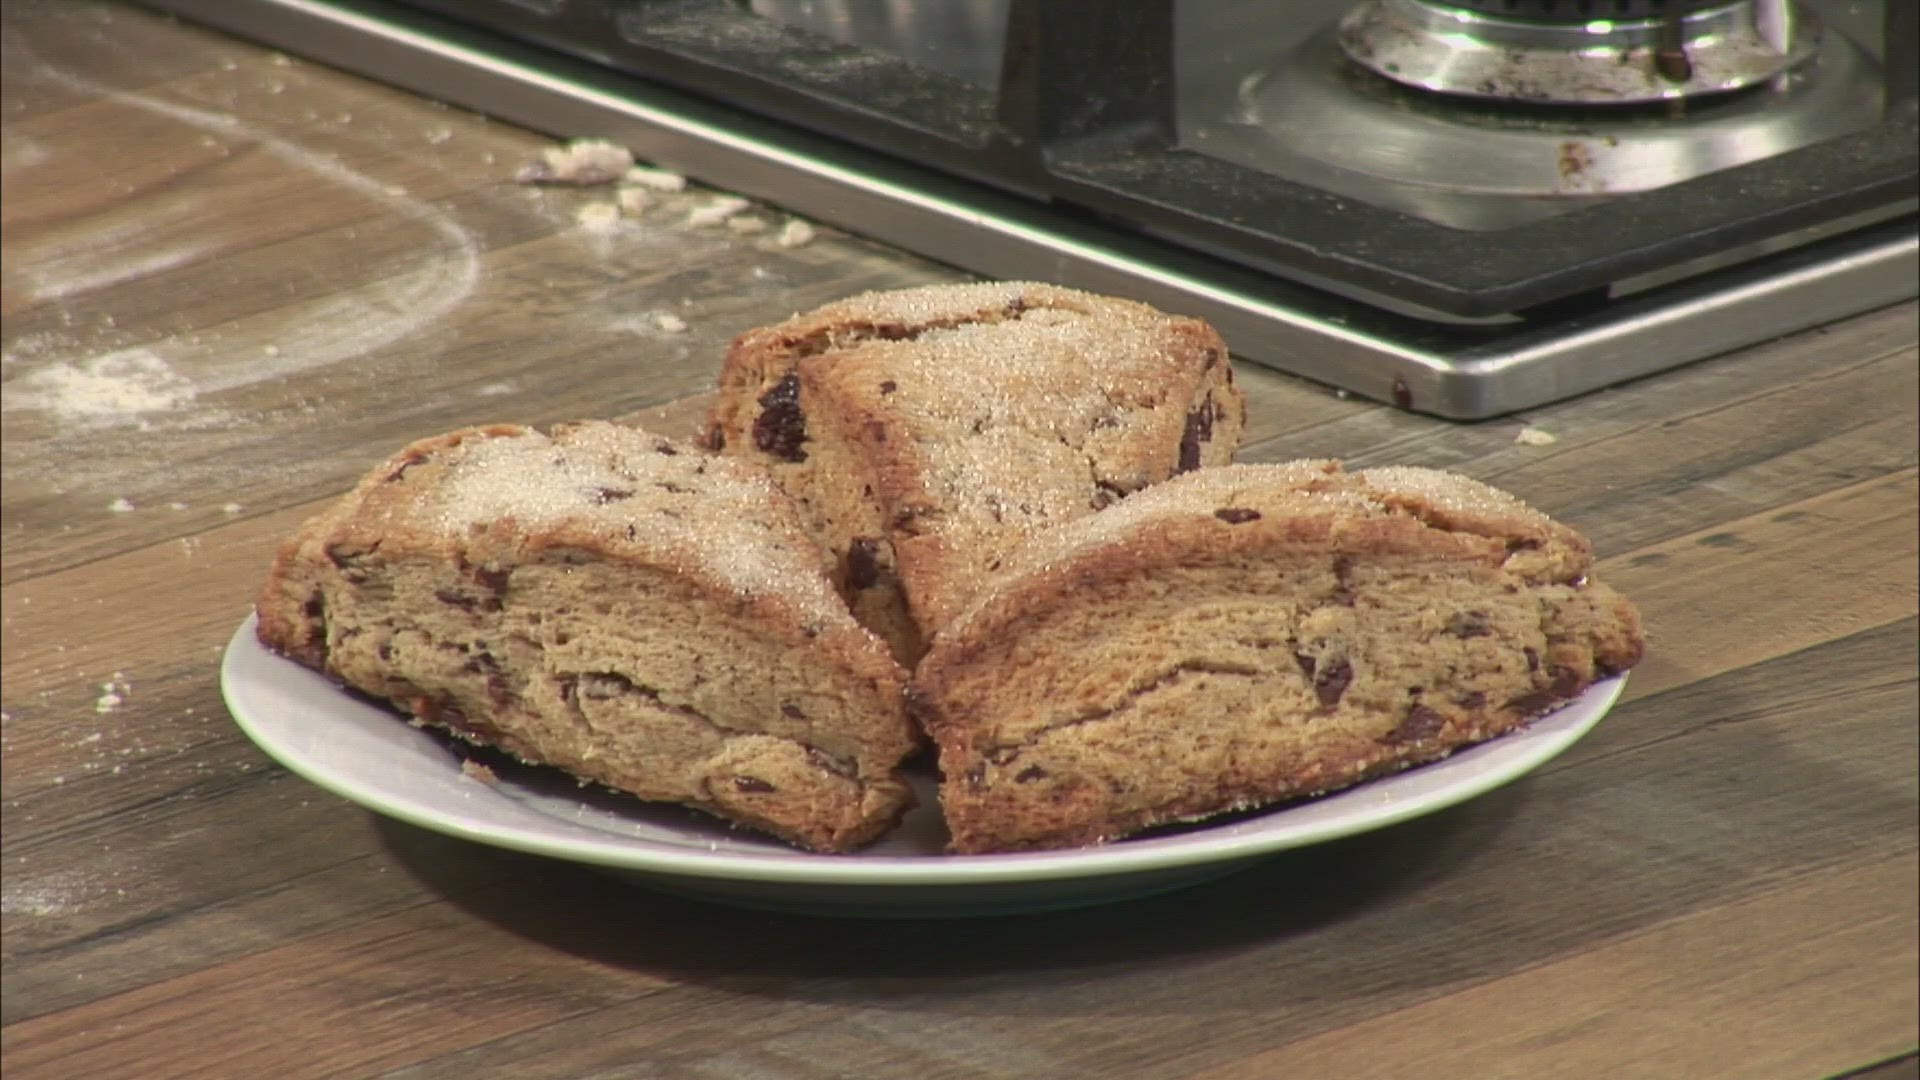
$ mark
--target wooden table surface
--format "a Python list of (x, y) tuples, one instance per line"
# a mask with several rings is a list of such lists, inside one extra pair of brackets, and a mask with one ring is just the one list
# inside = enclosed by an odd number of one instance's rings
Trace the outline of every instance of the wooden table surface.
[[(1643, 605), (1653, 644), (1622, 705), (1592, 735), (1530, 778), (1431, 818), (1268, 860), (1209, 886), (1080, 912), (947, 922), (826, 920), (742, 911), (625, 886), (586, 868), (467, 843), (390, 822), (289, 775), (242, 737), (223, 708), (215, 669), (281, 535), (409, 438), (483, 421), (618, 417), (688, 431), (731, 334), (852, 291), (955, 279), (955, 271), (836, 233), (800, 247), (683, 221), (696, 189), (608, 231), (575, 217), (608, 192), (531, 190), (510, 179), (545, 139), (217, 35), (116, 6), (9, 3), (4, 48), (4, 1068), (8, 1077), (1059, 1078), (1916, 1076), (1916, 307), (1908, 303), (1519, 418), (1462, 426), (1405, 414), (1250, 367), (1247, 460), (1318, 456), (1451, 467), (1508, 488), (1591, 535), (1608, 579)], [(1523, 420), (1558, 436), (1550, 446), (1515, 443)]]

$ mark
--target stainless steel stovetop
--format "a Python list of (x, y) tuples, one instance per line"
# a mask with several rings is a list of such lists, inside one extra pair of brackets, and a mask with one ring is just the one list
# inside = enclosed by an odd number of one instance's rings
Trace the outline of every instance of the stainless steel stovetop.
[(562, 137), (604, 136), (700, 179), (989, 276), (1042, 279), (1135, 297), (1213, 320), (1241, 357), (1417, 411), (1461, 419), (1489, 417), (1585, 392), (1916, 295), (1915, 5), (1841, 0), (1144, 0), (1123, 5), (1057, 0), (152, 0), (157, 7)]

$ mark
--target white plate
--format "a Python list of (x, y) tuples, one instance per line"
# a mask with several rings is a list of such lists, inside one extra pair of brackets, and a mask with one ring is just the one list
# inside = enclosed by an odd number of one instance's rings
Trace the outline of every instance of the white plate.
[(1587, 734), (1618, 698), (1625, 676), (1599, 683), (1565, 707), (1516, 733), (1428, 765), (1325, 797), (1098, 847), (1052, 852), (975, 856), (943, 855), (944, 833), (928, 778), (920, 785), (921, 807), (883, 840), (855, 855), (811, 855), (736, 829), (700, 813), (579, 786), (554, 770), (505, 764), (486, 756), (498, 779), (487, 783), (463, 773), (463, 761), (479, 752), (403, 722), (392, 711), (346, 692), (323, 677), (262, 648), (250, 616), (229, 643), (222, 667), (223, 693), (239, 725), (263, 750), (295, 773), (349, 800), (403, 821), (473, 841), (606, 867), (651, 886), (738, 904), (797, 911), (878, 916), (970, 915), (1079, 906), (1176, 888), (1230, 872), (1261, 856), (1380, 828), (1469, 800), (1538, 767)]

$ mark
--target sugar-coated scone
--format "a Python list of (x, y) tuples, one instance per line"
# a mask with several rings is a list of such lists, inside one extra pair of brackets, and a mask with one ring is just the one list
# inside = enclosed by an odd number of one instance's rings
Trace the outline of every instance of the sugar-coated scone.
[(751, 462), (718, 457), (627, 427), (595, 422), (555, 427), (550, 435), (514, 425), (472, 429), (418, 442), (394, 456), (282, 546), (257, 605), (260, 639), (270, 648), (461, 737), (652, 800), (687, 804), (818, 851), (847, 851), (886, 831), (913, 800), (896, 769), (918, 740), (902, 708), (905, 675), (880, 640), (857, 624), (833, 588), (827, 557), (805, 532), (789, 499)]
[(1012, 553), (1043, 528), (1090, 514), (1126, 495), (1179, 473), (1230, 461), (1246, 413), (1223, 342), (1203, 321), (1165, 314), (1143, 304), (1033, 283), (1005, 282), (929, 287), (859, 295), (739, 337), (728, 354), (706, 438), (716, 448), (766, 461), (836, 561), (837, 579), (859, 619), (887, 639), (907, 665)]
[(1457, 475), (1412, 467), (1345, 471), (1332, 461), (1203, 469), (1137, 493), (1107, 510), (1038, 535), (935, 641), (918, 669), (910, 696), (940, 750), (943, 805), (956, 851), (973, 853), (1095, 844), (1157, 825), (1334, 790), (1507, 733), (1639, 660), (1643, 641), (1633, 605), (1590, 576), (1591, 549), (1582, 537), (1504, 493)]

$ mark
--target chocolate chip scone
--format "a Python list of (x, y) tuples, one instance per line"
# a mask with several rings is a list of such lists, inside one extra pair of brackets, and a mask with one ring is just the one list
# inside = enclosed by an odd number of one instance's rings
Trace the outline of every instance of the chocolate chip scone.
[(1142, 304), (1038, 284), (1016, 282), (941, 286), (860, 295), (740, 336), (727, 356), (707, 433), (710, 446), (766, 460), (836, 560), (838, 581), (861, 621), (882, 634), (907, 665), (1014, 551), (1044, 527), (1091, 514), (1128, 494), (1179, 473), (1230, 461), (1246, 412), (1223, 344), (1205, 322), (1165, 314)]
[(1093, 844), (1154, 826), (1336, 789), (1510, 732), (1640, 659), (1642, 642), (1636, 609), (1590, 575), (1591, 549), (1581, 536), (1503, 493), (1459, 476), (1412, 467), (1345, 472), (1333, 461), (1203, 470), (1142, 491), (1106, 511), (1044, 533), (932, 644), (909, 693), (940, 750), (943, 804), (956, 852), (981, 852)]
[(687, 804), (818, 851), (846, 851), (883, 833), (912, 801), (895, 769), (917, 740), (903, 710), (904, 674), (878, 639), (856, 624), (832, 587), (826, 556), (805, 533), (790, 501), (750, 462), (719, 458), (628, 427), (585, 422), (541, 432), (512, 425), (472, 429), (418, 442), (391, 458), (282, 546), (257, 606), (260, 639), (270, 648), (461, 737), (649, 799)]

